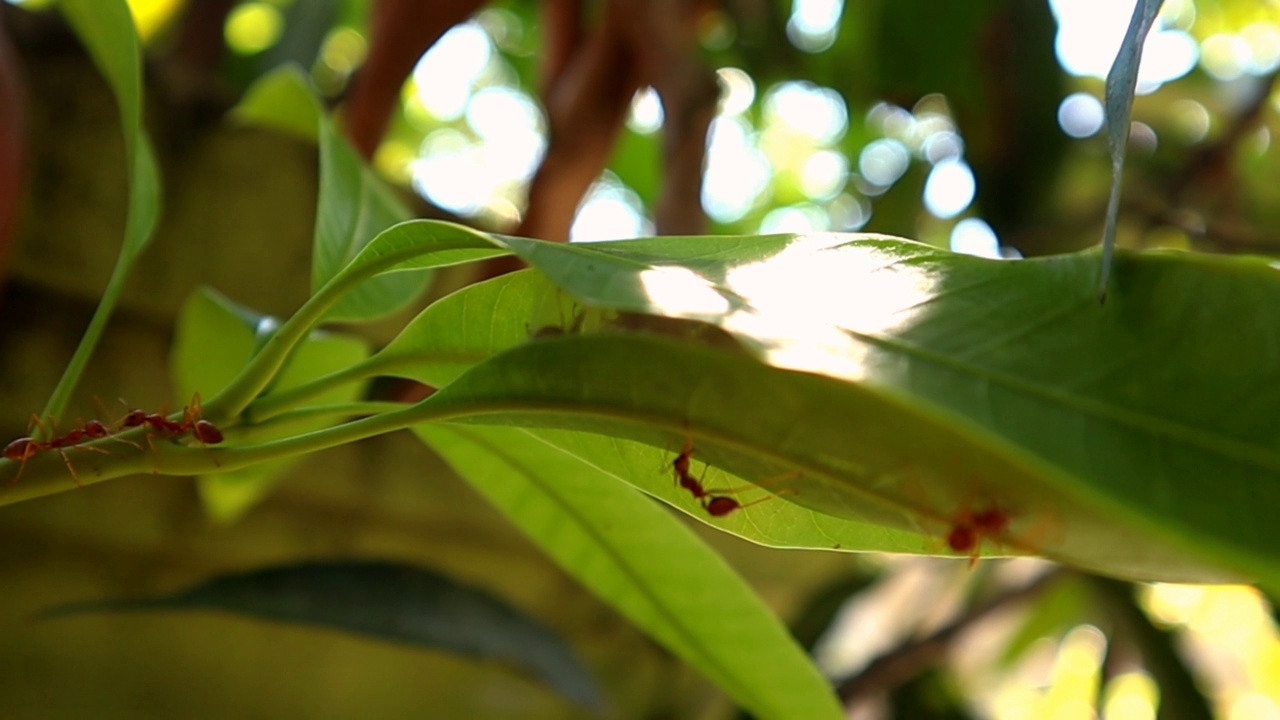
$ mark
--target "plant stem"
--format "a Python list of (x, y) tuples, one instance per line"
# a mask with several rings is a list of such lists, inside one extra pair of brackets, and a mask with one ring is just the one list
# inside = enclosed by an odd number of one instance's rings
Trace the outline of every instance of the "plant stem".
[[(243, 447), (184, 445), (162, 440), (148, 443), (146, 434), (140, 429), (88, 444), (106, 452), (71, 452), (85, 447), (70, 447), (65, 459), (77, 468), (78, 483), (65, 468), (64, 459), (55, 452), (43, 452), (30, 459), (22, 469), (22, 478), (17, 480), (20, 462), (0, 461), (0, 505), (43, 496), (119, 477), (141, 473), (176, 475), (196, 475), (223, 472), (267, 461), (321, 450), (409, 427), (416, 424), (474, 414), (476, 409), (459, 410), (455, 407), (436, 408), (429, 398), (413, 405), (390, 404), (394, 410), (313, 432)], [(126, 441), (136, 443), (141, 448), (120, 454), (107, 449)], [(356, 403), (349, 409), (368, 410), (388, 407), (381, 403)], [(325, 412), (335, 412), (331, 406)]]
[(376, 355), (361, 362), (280, 392), (275, 392), (259, 398), (250, 403), (244, 410), (244, 420), (249, 423), (262, 423), (296, 407), (317, 395), (345, 385), (362, 381), (381, 374), (385, 364)]
[(390, 237), (402, 241), (399, 246), (388, 240), (389, 249), (377, 248), (382, 254), (364, 260), (364, 252), (309, 298), (297, 312), (279, 327), (233, 382), (204, 404), (204, 416), (216, 424), (225, 423), (240, 415), (253, 400), (257, 398), (281, 369), (301, 340), (321, 322), (326, 312), (346, 293), (364, 281), (411, 259), (429, 254), (463, 250), (480, 253), (464, 260), (451, 259), (451, 263), (468, 261), (486, 256), (488, 251), (497, 254), (505, 251), (495, 245), (489, 250), (487, 237), (469, 230), (464, 238), (449, 238), (426, 244), (401, 237), (410, 225), (419, 226), (434, 223), (420, 219), (396, 225), (386, 230), (365, 247), (366, 252), (388, 233), (398, 233)]

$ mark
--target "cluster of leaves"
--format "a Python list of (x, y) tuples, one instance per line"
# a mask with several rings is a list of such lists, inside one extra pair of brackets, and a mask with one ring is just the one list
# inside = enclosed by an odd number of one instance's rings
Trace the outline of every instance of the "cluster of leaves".
[[(976, 509), (998, 509), (1010, 524), (982, 550), (1036, 554), (1121, 578), (1201, 582), (1246, 579), (1280, 587), (1268, 498), (1280, 471), (1267, 386), (1278, 360), (1275, 270), (1263, 259), (1120, 253), (1106, 304), (1097, 302), (1098, 252), (1011, 263), (959, 256), (907, 240), (871, 235), (664, 237), (605, 244), (567, 245), (489, 234), (446, 223), (412, 220), (337, 134), (303, 82), (287, 70), (262, 79), (244, 99), (238, 117), (317, 139), (322, 175), (309, 300), (286, 320), (263, 317), (208, 290), (193, 298), (182, 315), (174, 373), (181, 390), (204, 394), (204, 416), (225, 432), (223, 445), (145, 442), (145, 428), (121, 435), (139, 447), (76, 460), (83, 480), (97, 482), (140, 472), (199, 476), (214, 512), (230, 518), (252, 503), (298, 456), (375, 435), (410, 428), (582, 583), (760, 717), (839, 717), (829, 685), (778, 621), (727, 566), (649, 495), (702, 518), (705, 509), (662, 470), (685, 441), (710, 468), (702, 480), (710, 489), (752, 482), (784, 496), (713, 521), (743, 538), (780, 547), (938, 554), (948, 530)], [(385, 619), (401, 609), (384, 598), (440, 594), (441, 583), (371, 565), (247, 575), (165, 601), (170, 606), (209, 605), (405, 638), (413, 634), (375, 620), (334, 618), (333, 607), (356, 602)], [(140, 124), (141, 88), (137, 42), (125, 3), (66, 0), (61, 4), (120, 98), (131, 168), (132, 197), (120, 278), (144, 246), (158, 211), (159, 180)], [(514, 254), (532, 267), (467, 287), (430, 305), (384, 347), (371, 354), (360, 340), (319, 330), (324, 322), (370, 322), (412, 301), (436, 268)], [(72, 487), (59, 458), (47, 453), (24, 463), (22, 479), (0, 498), (8, 503)], [(362, 402), (365, 381), (380, 376), (411, 378), (438, 390), (417, 403)], [(84, 345), (45, 412), (60, 415), (119, 291), (114, 278)], [(562, 652), (546, 663), (517, 659), (584, 704), (598, 700)], [(379, 598), (304, 610), (279, 598), (354, 584), (383, 588)], [(0, 465), (0, 483), (17, 475), (19, 463)], [(470, 647), (464, 650), (501, 658), (508, 651)]]

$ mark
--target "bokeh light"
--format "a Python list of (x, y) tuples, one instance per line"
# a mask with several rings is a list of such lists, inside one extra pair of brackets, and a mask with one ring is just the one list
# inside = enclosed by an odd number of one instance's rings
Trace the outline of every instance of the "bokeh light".
[(745, 216), (768, 185), (772, 175), (772, 168), (768, 160), (756, 146), (753, 130), (744, 118), (719, 116), (713, 121), (709, 136), (702, 194), (702, 206), (713, 220), (723, 223), (735, 222)]
[(265, 2), (247, 2), (237, 6), (228, 14), (225, 24), (225, 38), (229, 48), (238, 53), (247, 55), (260, 52), (272, 46), (279, 40), (284, 24), (283, 16), (279, 9), (273, 5)]
[(838, 26), (844, 4), (843, 0), (793, 0), (793, 9), (786, 27), (787, 37), (795, 47), (806, 52), (815, 53), (831, 48), (837, 36)]
[(653, 87), (646, 87), (638, 91), (633, 98), (627, 120), (627, 127), (634, 132), (641, 134), (651, 134), (661, 129), (664, 118), (664, 114), (659, 97)]
[(935, 216), (942, 219), (954, 217), (967, 209), (972, 202), (976, 191), (976, 182), (973, 174), (968, 165), (961, 161), (952, 159), (937, 163), (930, 172), (924, 188), (924, 202), (927, 209)]
[(644, 216), (642, 203), (638, 195), (611, 173), (607, 174), (594, 184), (581, 204), (571, 230), (570, 240), (574, 242), (624, 239), (644, 236), (653, 234), (653, 226)]
[(886, 189), (898, 180), (906, 171), (910, 163), (910, 156), (905, 146), (896, 139), (882, 138), (867, 144), (860, 153), (858, 166), (862, 179), (882, 189)]
[(754, 80), (745, 72), (737, 68), (725, 67), (717, 70), (717, 78), (721, 88), (721, 95), (719, 101), (719, 113), (726, 115), (737, 115), (747, 112), (751, 107), (756, 97), (756, 86)]
[[(1062, 67), (1074, 75), (1105, 78), (1120, 46), (1135, 5), (1135, 0), (1048, 0), (1059, 25), (1055, 48)], [(1183, 76), (1195, 67), (1200, 49), (1189, 33), (1168, 23), (1168, 13), (1163, 13), (1146, 40), (1139, 68), (1139, 92), (1151, 92), (1161, 84)]]
[(837, 92), (830, 88), (821, 88), (806, 82), (785, 82), (776, 86), (767, 94), (764, 107), (766, 123), (770, 124), (779, 123), (820, 143), (830, 143), (839, 139), (847, 127), (847, 111), (843, 100)]
[(1061, 102), (1058, 109), (1058, 121), (1060, 126), (1067, 135), (1076, 138), (1084, 138), (1094, 135), (1102, 128), (1105, 112), (1101, 101), (1088, 93), (1078, 92), (1070, 95)]
[(476, 22), (468, 22), (456, 26), (444, 35), (420, 60), (413, 71), (413, 77), (419, 100), (426, 111), (436, 118), (446, 120), (457, 118), (464, 112), (474, 84), (489, 63), (493, 53), (493, 47), (487, 33)]
[(955, 252), (978, 256), (998, 259), (1002, 257), (998, 238), (993, 229), (984, 221), (978, 218), (967, 218), (958, 222), (953, 229), (950, 238), (950, 249)]

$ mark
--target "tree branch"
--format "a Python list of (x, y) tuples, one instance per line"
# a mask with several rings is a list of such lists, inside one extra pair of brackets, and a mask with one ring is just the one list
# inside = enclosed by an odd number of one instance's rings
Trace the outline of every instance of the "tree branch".
[(365, 159), (372, 157), (398, 104), (404, 81), (422, 56), (445, 32), (471, 15), (483, 4), (483, 0), (437, 0), (429, 3), (418, 0), (380, 0), (375, 4), (368, 56), (363, 66), (355, 75), (345, 104), (346, 134)]
[(973, 625), (1007, 606), (1039, 595), (1053, 582), (1065, 575), (1066, 571), (1059, 568), (1051, 571), (1024, 586), (1006, 592), (975, 608), (929, 636), (901, 646), (871, 662), (863, 671), (838, 684), (837, 691), (846, 708), (870, 696), (885, 693), (903, 684), (929, 667), (940, 662), (950, 646), (962, 633)]

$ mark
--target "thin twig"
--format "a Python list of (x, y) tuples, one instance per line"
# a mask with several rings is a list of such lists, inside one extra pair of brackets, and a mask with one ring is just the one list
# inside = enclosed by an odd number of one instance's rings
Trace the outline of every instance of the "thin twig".
[(859, 673), (838, 684), (837, 693), (846, 707), (871, 696), (885, 693), (905, 683), (930, 666), (940, 662), (946, 651), (959, 635), (981, 620), (1010, 605), (1037, 596), (1050, 584), (1065, 575), (1066, 571), (1060, 568), (1051, 571), (1024, 586), (1008, 591), (971, 610), (931, 635), (900, 647), (874, 660)]

